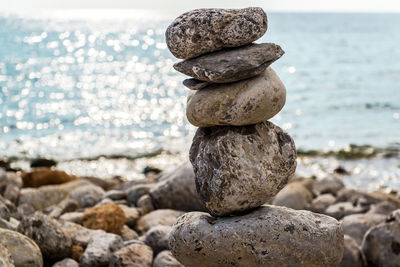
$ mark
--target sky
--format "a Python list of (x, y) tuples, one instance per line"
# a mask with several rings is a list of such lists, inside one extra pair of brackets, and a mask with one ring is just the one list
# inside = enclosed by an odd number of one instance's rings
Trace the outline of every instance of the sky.
[(181, 12), (197, 8), (212, 7), (235, 8), (253, 6), (259, 6), (268, 11), (285, 11), (308, 12), (400, 12), (400, 0), (336, 0), (332, 1), (316, 0), (215, 0), (203, 0), (199, 1), (183, 0), (0, 0), (0, 10), (19, 10), (42, 9), (138, 9), (150, 9), (161, 10), (167, 12)]

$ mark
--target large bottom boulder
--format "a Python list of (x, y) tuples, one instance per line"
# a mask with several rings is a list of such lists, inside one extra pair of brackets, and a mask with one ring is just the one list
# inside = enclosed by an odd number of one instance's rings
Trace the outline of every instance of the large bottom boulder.
[(213, 217), (206, 213), (198, 212), (188, 213), (180, 217), (170, 233), (169, 244), (172, 254), (185, 266), (205, 266), (209, 267), (220, 266), (338, 266), (342, 259), (344, 248), (343, 233), (338, 221), (331, 217), (306, 211), (298, 211), (283, 207), (265, 205), (243, 216), (218, 218)]

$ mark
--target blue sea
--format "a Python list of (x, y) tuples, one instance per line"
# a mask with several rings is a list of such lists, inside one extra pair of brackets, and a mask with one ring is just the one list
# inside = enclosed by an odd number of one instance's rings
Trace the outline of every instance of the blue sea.
[[(124, 10), (120, 11), (59, 11), (32, 13), (0, 13), (0, 156), (26, 158), (45, 156), (60, 160), (93, 157), (100, 155), (121, 155), (134, 156), (162, 149), (172, 151), (187, 151), (195, 130), (185, 118), (185, 106), (188, 90), (181, 83), (185, 76), (173, 70), (172, 65), (176, 60), (166, 47), (164, 31), (173, 18), (165, 14)], [(298, 148), (306, 150), (338, 150), (351, 144), (366, 145), (383, 148), (400, 146), (400, 14), (368, 14), (268, 13), (269, 25), (268, 31), (258, 42), (273, 42), (279, 44), (287, 53), (272, 65), (287, 87), (287, 102), (284, 108), (272, 121), (292, 134)]]

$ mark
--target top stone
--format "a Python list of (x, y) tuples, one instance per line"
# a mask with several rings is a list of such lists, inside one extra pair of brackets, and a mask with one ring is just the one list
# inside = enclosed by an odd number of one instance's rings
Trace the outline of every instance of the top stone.
[(249, 44), (258, 39), (267, 31), (267, 17), (262, 8), (254, 7), (241, 9), (198, 9), (187, 12), (175, 19), (166, 30), (166, 42), (171, 53), (176, 57), (182, 59), (192, 58), (206, 53), (215, 51), (229, 47), (236, 47)]

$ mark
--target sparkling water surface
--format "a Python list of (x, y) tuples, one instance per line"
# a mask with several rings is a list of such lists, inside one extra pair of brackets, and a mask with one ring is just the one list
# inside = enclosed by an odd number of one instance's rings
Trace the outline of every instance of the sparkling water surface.
[[(173, 70), (172, 65), (177, 61), (166, 48), (164, 31), (173, 18), (161, 14), (132, 11), (61, 11), (36, 14), (0, 14), (0, 156), (32, 157), (41, 156), (63, 159), (94, 157), (101, 155), (137, 155), (160, 149), (179, 151), (187, 151), (195, 130), (187, 121), (185, 114), (186, 97), (188, 90), (181, 83), (185, 76)], [(287, 53), (272, 65), (287, 87), (287, 102), (284, 108), (272, 121), (288, 131), (294, 138), (298, 149), (336, 150), (350, 144), (369, 145), (377, 147), (399, 146), (400, 138), (400, 40), (400, 14), (300, 14), (270, 13), (268, 33), (256, 42), (273, 42), (282, 46)]]

